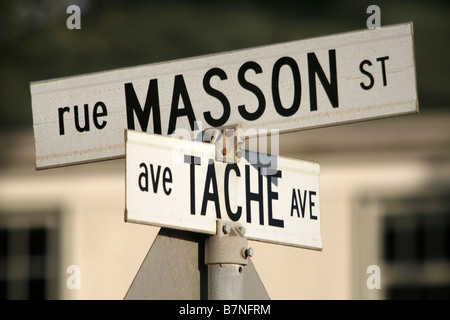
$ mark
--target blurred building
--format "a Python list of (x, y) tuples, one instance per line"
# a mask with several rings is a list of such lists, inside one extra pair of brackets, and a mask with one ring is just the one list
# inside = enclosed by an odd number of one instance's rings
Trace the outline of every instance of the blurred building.
[[(345, 299), (450, 298), (450, 113), (423, 112), (419, 114), (280, 135), (280, 155), (318, 162), (321, 166), (320, 187), (323, 251), (319, 252), (270, 244), (251, 242), (257, 253), (252, 259), (271, 299)], [(0, 299), (123, 299), (160, 228), (124, 223), (125, 191), (124, 159), (39, 171), (34, 170), (33, 132), (0, 133)], [(372, 287), (379, 279), (380, 289)]]

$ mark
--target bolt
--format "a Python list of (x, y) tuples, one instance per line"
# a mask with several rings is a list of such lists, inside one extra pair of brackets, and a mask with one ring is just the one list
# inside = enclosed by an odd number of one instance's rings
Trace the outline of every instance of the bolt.
[(236, 154), (236, 155), (238, 159), (242, 158), (243, 154), (241, 150), (238, 150)]
[(251, 247), (246, 249), (245, 250), (245, 258), (252, 257), (254, 256), (255, 250)]
[(245, 234), (246, 231), (244, 227), (243, 226), (239, 226), (238, 229), (242, 234)]
[(224, 234), (229, 234), (231, 231), (231, 226), (229, 225), (224, 225), (222, 229)]

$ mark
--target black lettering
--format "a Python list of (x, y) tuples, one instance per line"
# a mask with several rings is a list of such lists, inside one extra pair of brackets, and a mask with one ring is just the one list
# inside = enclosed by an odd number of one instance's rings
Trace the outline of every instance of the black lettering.
[[(221, 219), (221, 215), (220, 210), (218, 194), (217, 182), (215, 170), (214, 161), (210, 159), (208, 166), (206, 178), (201, 211), (201, 215), (206, 215), (206, 212), (208, 201), (213, 201), (215, 205), (216, 215), (218, 219)], [(208, 192), (212, 183), (213, 192)]]
[[(301, 81), (300, 72), (298, 66), (296, 62), (293, 58), (289, 57), (283, 57), (276, 61), (274, 65), (272, 73), (272, 94), (274, 105), (276, 110), (281, 116), (288, 117), (294, 115), (298, 110), (300, 106), (301, 96)], [(293, 77), (294, 89), (294, 97), (292, 105), (287, 109), (283, 107), (281, 100), (279, 89), (279, 78), (281, 67), (285, 65), (289, 66), (292, 72)]]
[(296, 195), (296, 191), (294, 188), (292, 191), (291, 212), (290, 216), (293, 216), (294, 208), (297, 212), (297, 216), (300, 217), (299, 211), (297, 198)]
[(328, 51), (329, 55), (330, 80), (329, 82), (314, 52), (307, 54), (308, 62), (309, 89), (310, 95), (310, 111), (317, 111), (317, 95), (315, 75), (317, 75), (324, 88), (333, 108), (339, 107), (338, 98), (337, 76), (336, 61), (336, 57), (335, 50), (333, 49)]
[(223, 108), (223, 112), (222, 116), (218, 119), (214, 119), (211, 115), (210, 111), (204, 113), (204, 119), (210, 126), (217, 127), (223, 126), (229, 118), (231, 112), (230, 104), (226, 96), (221, 92), (216, 89), (211, 87), (210, 81), (213, 76), (218, 76), (222, 80), (226, 80), (227, 76), (225, 72), (219, 68), (211, 68), (205, 75), (203, 79), (203, 87), (206, 93), (218, 99), (222, 104)]
[(263, 177), (261, 173), (261, 170), (258, 166), (258, 192), (254, 193), (250, 191), (250, 166), (246, 164), (245, 168), (246, 180), (245, 178), (246, 188), (246, 206), (247, 222), (251, 224), (251, 201), (255, 201), (259, 203), (259, 208), (260, 224), (262, 225), (264, 224), (263, 207), (263, 184), (262, 179)]
[(240, 85), (245, 89), (252, 92), (257, 97), (258, 101), (258, 107), (255, 112), (251, 113), (246, 110), (245, 105), (238, 106), (238, 110), (240, 114), (244, 119), (249, 121), (253, 121), (259, 118), (264, 113), (266, 104), (265, 98), (263, 92), (255, 85), (249, 82), (245, 78), (245, 74), (247, 70), (251, 69), (257, 74), (263, 73), (261, 66), (255, 62), (250, 61), (243, 64), (240, 68), (238, 72), (238, 80)]
[(167, 183), (172, 183), (172, 174), (170, 168), (166, 167), (163, 172), (163, 187), (164, 193), (169, 196), (172, 190), (170, 187), (168, 189), (166, 186)]
[(141, 163), (139, 167), (142, 168), (144, 168), (144, 172), (141, 172), (138, 179), (138, 184), (141, 191), (148, 192), (148, 170), (146, 165), (144, 164), (146, 163)]
[(155, 179), (154, 173), (153, 164), (150, 164), (151, 176), (152, 177), (153, 189), (154, 193), (157, 193), (159, 181), (160, 172), (161, 168), (162, 167), (158, 165), (157, 170), (156, 177)]
[(362, 73), (368, 77), (370, 81), (370, 82), (367, 86), (365, 83), (361, 82), (360, 84), (361, 88), (365, 90), (369, 90), (373, 87), (374, 83), (374, 79), (371, 73), (363, 68), (365, 64), (366, 65), (371, 66), (372, 64), (369, 60), (365, 60), (361, 62), (359, 68), (361, 73)]
[(386, 72), (385, 67), (385, 60), (388, 60), (389, 58), (389, 56), (384, 56), (386, 57), (381, 57), (377, 58), (377, 61), (381, 62), (381, 65), (383, 77), (383, 86), (387, 86)]
[(315, 196), (316, 194), (316, 192), (314, 191), (309, 191), (309, 195), (310, 211), (310, 219), (315, 220), (317, 220), (317, 216), (313, 215), (312, 212), (312, 207), (316, 206), (315, 205), (315, 204), (312, 200), (312, 196)]
[[(101, 124), (98, 122), (98, 118), (101, 117), (107, 116), (107, 109), (104, 103), (100, 101), (96, 103), (93, 110), (93, 121), (96, 128), (100, 130), (104, 128), (106, 126), (107, 122), (105, 119)], [(98, 109), (101, 108), (101, 110), (99, 113)]]
[(148, 125), (151, 111), (153, 111), (153, 132), (156, 134), (162, 134), (161, 126), (160, 109), (159, 102), (157, 79), (151, 79), (149, 83), (144, 109), (142, 109), (134, 89), (132, 83), (125, 83), (126, 113), (127, 111), (127, 125), (128, 129), (135, 130), (134, 115), (135, 113), (142, 131), (147, 132)]
[(282, 220), (273, 218), (272, 204), (272, 200), (278, 200), (278, 193), (272, 191), (272, 178), (280, 178), (282, 177), (282, 173), (281, 171), (277, 171), (274, 175), (268, 175), (267, 177), (268, 199), (268, 223), (270, 226), (281, 227), (279, 228), (284, 228), (284, 221)]
[(200, 157), (185, 155), (184, 156), (184, 162), (190, 164), (190, 192), (191, 214), (195, 216), (195, 165), (199, 165), (201, 164), (200, 159), (201, 161)]
[[(292, 217), (295, 209), (297, 213), (297, 217), (301, 218), (300, 217), (300, 211), (301, 213), (301, 217), (304, 218), (305, 216), (306, 203), (308, 199), (307, 198), (307, 194), (309, 191), (310, 211), (310, 218), (313, 219), (317, 219), (317, 217), (313, 215), (312, 214), (312, 208), (315, 204), (310, 202), (312, 201), (311, 196), (317, 194), (315, 193), (317, 192), (304, 190), (303, 193), (303, 201), (300, 189), (297, 189), (297, 194), (295, 193), (296, 189), (292, 189), (291, 213)], [(297, 197), (298, 194), (298, 200)]]
[(241, 206), (238, 206), (236, 212), (232, 212), (229, 201), (229, 178), (230, 172), (231, 170), (235, 171), (237, 177), (240, 177), (240, 171), (238, 165), (233, 163), (234, 164), (227, 164), (224, 175), (224, 188), (225, 204), (227, 213), (229, 217), (232, 221), (237, 221), (241, 218), (242, 210)]
[(84, 127), (81, 127), (79, 121), (79, 117), (78, 106), (77, 104), (74, 108), (75, 114), (75, 126), (78, 132), (82, 132), (89, 131), (89, 117), (88, 104), (84, 104)]
[(67, 107), (62, 108), (58, 108), (58, 113), (59, 127), (59, 131), (60, 135), (64, 135), (65, 134), (64, 123), (64, 113), (66, 112), (70, 113), (70, 108), (66, 106)]
[(300, 206), (302, 218), (304, 218), (305, 208), (306, 203), (307, 199), (306, 200), (307, 194), (307, 190), (304, 190), (303, 198), (303, 202), (301, 196), (300, 191), (301, 190), (297, 189), (299, 201), (300, 202)]
[[(168, 135), (169, 135), (175, 131), (177, 119), (182, 116), (187, 116), (190, 126), (191, 130), (194, 130), (194, 124), (196, 120), (187, 89), (184, 80), (183, 75), (175, 75), (174, 86), (172, 99), (170, 116), (169, 120)], [(178, 108), (179, 104), (180, 96), (183, 101), (184, 108)]]

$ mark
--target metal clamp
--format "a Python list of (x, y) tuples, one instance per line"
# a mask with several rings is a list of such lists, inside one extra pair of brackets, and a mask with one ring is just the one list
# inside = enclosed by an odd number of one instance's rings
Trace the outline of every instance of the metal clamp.
[(247, 258), (253, 256), (254, 252), (253, 248), (248, 248), (248, 242), (245, 236), (245, 228), (239, 223), (227, 221), (217, 220), (217, 230), (216, 235), (208, 237), (205, 242), (205, 265), (220, 264), (228, 264), (247, 265)]
[(208, 141), (215, 144), (216, 148), (216, 161), (224, 162), (229, 163), (238, 163), (243, 155), (243, 148), (245, 141), (244, 136), (239, 126), (234, 126), (218, 129), (206, 129), (204, 133), (204, 141)]

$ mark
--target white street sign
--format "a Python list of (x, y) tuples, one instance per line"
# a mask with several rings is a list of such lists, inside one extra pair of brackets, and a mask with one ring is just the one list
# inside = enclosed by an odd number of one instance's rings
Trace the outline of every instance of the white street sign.
[(123, 132), (127, 129), (169, 135), (177, 129), (194, 130), (195, 121), (203, 123), (203, 128), (240, 125), (244, 129), (277, 129), (281, 132), (294, 131), (418, 112), (412, 27), (412, 23), (399, 25), (347, 33), (193, 58), (53, 80), (31, 83), (31, 92), (37, 169), (122, 157), (125, 151)]
[(274, 156), (271, 163), (274, 171), (251, 163), (252, 155), (246, 153), (238, 164), (215, 162), (215, 145), (210, 144), (127, 130), (126, 135), (126, 200), (125, 221), (211, 234), (216, 234), (216, 219), (240, 222), (246, 229), (246, 235), (249, 239), (319, 250), (322, 250), (319, 181), (319, 164)]

